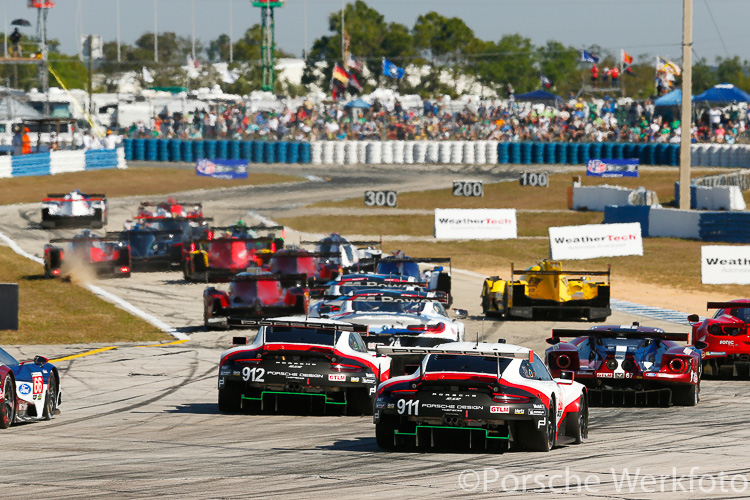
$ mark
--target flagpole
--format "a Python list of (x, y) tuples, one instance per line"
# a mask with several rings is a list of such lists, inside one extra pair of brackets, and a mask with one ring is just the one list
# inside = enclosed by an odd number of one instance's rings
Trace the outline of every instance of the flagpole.
[(158, 0), (154, 0), (154, 62), (158, 64), (158, 19)]
[(232, 63), (233, 61), (233, 1), (229, 0), (229, 62)]
[(303, 58), (307, 60), (308, 37), (308, 0), (304, 0), (304, 39)]
[(195, 0), (192, 0), (191, 8), (192, 20), (192, 30), (191, 34), (192, 44), (192, 58), (194, 62), (196, 55), (196, 34), (195, 11)]
[(680, 210), (690, 210), (691, 206), (690, 191), (691, 165), (691, 142), (692, 108), (692, 62), (693, 0), (683, 0), (683, 64), (681, 124), (680, 171), (679, 206)]
[(120, 17), (120, 0), (117, 0), (116, 4), (117, 16), (116, 14), (117, 30), (117, 60), (119, 64), (121, 61), (121, 40)]

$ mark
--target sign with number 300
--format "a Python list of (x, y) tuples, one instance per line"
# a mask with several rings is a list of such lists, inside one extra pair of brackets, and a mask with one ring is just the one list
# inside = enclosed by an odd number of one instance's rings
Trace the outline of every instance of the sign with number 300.
[(393, 208), (397, 207), (397, 191), (379, 191), (369, 190), (364, 192), (364, 202), (366, 206), (371, 207), (375, 206), (380, 207), (389, 207)]

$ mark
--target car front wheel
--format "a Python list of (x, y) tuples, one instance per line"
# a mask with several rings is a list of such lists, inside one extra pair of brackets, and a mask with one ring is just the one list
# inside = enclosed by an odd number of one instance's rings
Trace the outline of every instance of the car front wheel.
[(14, 423), (16, 407), (15, 402), (15, 391), (12, 378), (7, 376), (4, 384), (3, 391), (4, 398), (1, 406), (0, 407), (0, 429), (6, 429)]

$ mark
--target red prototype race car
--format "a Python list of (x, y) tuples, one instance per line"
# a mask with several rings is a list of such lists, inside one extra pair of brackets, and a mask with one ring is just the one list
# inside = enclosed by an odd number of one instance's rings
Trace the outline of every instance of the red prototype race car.
[[(226, 329), (232, 326), (245, 327), (243, 320), (276, 317), (299, 314), (307, 315), (309, 303), (309, 293), (306, 274), (261, 274), (241, 273), (232, 278), (227, 292), (209, 286), (204, 292), (204, 326), (208, 329)], [(253, 320), (252, 325), (256, 324)]]
[[(81, 234), (73, 238), (66, 238), (52, 239), (44, 248), (44, 256), (45, 276), (49, 278), (69, 274), (75, 271), (77, 265), (91, 270), (98, 275), (108, 275), (116, 277), (129, 277), (132, 266), (130, 248), (128, 244), (117, 237), (103, 237), (92, 233), (88, 230), (84, 230)], [(66, 242), (68, 245), (59, 245)]]
[(717, 376), (729, 376), (750, 377), (750, 333), (747, 329), (750, 325), (750, 299), (739, 299), (734, 301), (724, 302), (707, 302), (707, 309), (718, 309), (713, 317), (702, 320), (696, 313), (687, 317), (692, 326), (693, 339), (696, 345), (703, 350), (703, 370), (706, 375)]
[[(669, 333), (657, 328), (634, 325), (611, 325), (597, 326), (587, 330), (553, 329), (551, 338), (546, 341), (553, 346), (546, 350), (546, 362), (552, 376), (557, 376), (565, 370), (575, 371), (575, 379), (587, 387), (591, 406), (636, 405), (674, 405), (694, 406), (699, 400), (701, 367), (700, 362), (700, 351), (691, 345), (679, 345), (677, 341), (688, 342), (689, 333)], [(568, 342), (561, 342), (561, 338), (573, 338)]]

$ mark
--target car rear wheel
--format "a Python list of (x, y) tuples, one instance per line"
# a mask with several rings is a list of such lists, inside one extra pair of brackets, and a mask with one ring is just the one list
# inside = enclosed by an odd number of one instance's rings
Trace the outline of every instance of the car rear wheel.
[(588, 407), (587, 407), (585, 395), (582, 394), (579, 409), (575, 423), (576, 428), (572, 434), (575, 437), (574, 444), (581, 444), (586, 438), (588, 434)]
[(219, 409), (222, 412), (229, 413), (241, 411), (241, 392), (236, 383), (227, 382), (223, 388), (219, 389), (218, 403)]
[(527, 451), (548, 452), (555, 446), (556, 426), (556, 414), (555, 410), (556, 406), (554, 400), (552, 400), (548, 409), (545, 425), (538, 429), (536, 427), (536, 420), (528, 420), (519, 423), (517, 427), (517, 437), (519, 441), (518, 445), (521, 449)]
[(0, 407), (0, 429), (6, 429), (14, 422), (15, 418), (16, 405), (15, 404), (15, 391), (12, 379), (9, 374), (6, 378), (3, 390), (4, 399), (2, 404)]
[(382, 415), (376, 425), (376, 442), (379, 448), (386, 450), (392, 450), (396, 448), (395, 441), (395, 432), (397, 429), (397, 417), (393, 415)]
[(44, 420), (51, 420), (53, 417), (57, 408), (57, 400), (58, 400), (56, 379), (54, 373), (50, 373), (49, 378), (47, 395), (45, 401), (44, 411), (43, 416)]
[(699, 393), (700, 391), (699, 384), (692, 384), (686, 387), (677, 387), (672, 389), (672, 400), (674, 405), (683, 406), (696, 406), (700, 400)]

